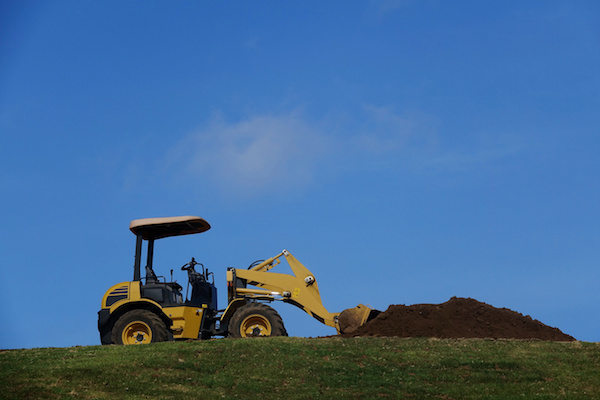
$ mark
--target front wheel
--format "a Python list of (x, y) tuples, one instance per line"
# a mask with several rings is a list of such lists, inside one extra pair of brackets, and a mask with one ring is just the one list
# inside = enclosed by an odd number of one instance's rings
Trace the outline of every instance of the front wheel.
[(237, 310), (229, 321), (228, 330), (229, 336), (233, 338), (256, 337), (279, 336), (287, 336), (287, 332), (285, 328), (282, 320), (276, 310), (262, 303), (250, 303), (241, 307)]
[(167, 341), (169, 337), (169, 333), (163, 321), (155, 314), (146, 310), (132, 310), (122, 315), (115, 323), (111, 335), (111, 339), (112, 343), (117, 344), (129, 345), (134, 344), (143, 344)]

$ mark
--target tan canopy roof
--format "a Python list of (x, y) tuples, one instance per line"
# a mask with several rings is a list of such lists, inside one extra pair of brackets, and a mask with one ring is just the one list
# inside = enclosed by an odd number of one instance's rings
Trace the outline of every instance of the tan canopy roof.
[(181, 216), (177, 217), (149, 218), (141, 219), (137, 219), (130, 222), (130, 230), (137, 235), (141, 235), (143, 239), (148, 240), (156, 239), (174, 236), (193, 234), (204, 232), (210, 229), (209, 223), (202, 218), (194, 216)]

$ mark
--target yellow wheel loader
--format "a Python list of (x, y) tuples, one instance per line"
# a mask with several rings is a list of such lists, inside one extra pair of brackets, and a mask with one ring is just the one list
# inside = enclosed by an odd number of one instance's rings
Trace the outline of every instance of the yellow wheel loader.
[[(379, 313), (363, 305), (337, 313), (329, 313), (322, 304), (316, 279), (311, 272), (286, 250), (274, 257), (253, 263), (248, 269), (227, 268), (227, 285), (228, 305), (223, 309), (217, 309), (217, 290), (214, 284), (214, 275), (193, 259), (180, 268), (188, 274), (188, 280), (185, 297), (181, 286), (173, 280), (173, 269), (169, 281), (163, 276), (156, 276), (153, 267), (154, 243), (157, 239), (205, 232), (210, 229), (209, 223), (200, 217), (183, 216), (178, 217), (137, 219), (130, 223), (130, 229), (136, 236), (136, 245), (133, 280), (116, 284), (107, 290), (102, 299), (101, 309), (98, 314), (98, 327), (102, 344), (140, 344), (181, 339), (206, 339), (217, 336), (238, 338), (260, 336), (288, 336), (280, 315), (266, 303), (281, 301), (295, 305), (326, 325), (333, 327), (339, 332), (351, 332)], [(269, 272), (272, 268), (278, 265), (283, 257), (292, 269), (294, 275)], [(147, 252), (144, 278), (140, 275), (144, 243)]]

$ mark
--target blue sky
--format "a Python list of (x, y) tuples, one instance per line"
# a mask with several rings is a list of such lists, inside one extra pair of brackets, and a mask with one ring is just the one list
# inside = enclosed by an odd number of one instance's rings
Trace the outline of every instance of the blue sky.
[[(222, 308), (225, 304), (225, 271), (228, 266), (243, 267), (288, 249), (316, 275), (325, 307), (336, 312), (363, 302), (384, 310), (391, 304), (441, 303), (453, 296), (468, 297), (523, 313), (585, 341), (599, 341), (600, 200), (600, 113), (600, 6), (595, 1), (370, 1), (317, 2), (159, 1), (4, 1), (0, 3), (0, 192), (3, 212), (0, 233), (0, 349), (99, 344), (96, 322), (102, 294), (112, 284), (131, 279), (135, 240), (127, 225), (135, 218), (199, 214), (214, 227), (204, 234), (157, 241), (155, 270), (167, 276), (172, 267), (179, 282), (187, 278), (178, 268), (193, 256), (215, 272)], [(317, 336), (335, 333), (297, 308), (276, 303), (291, 336)]]

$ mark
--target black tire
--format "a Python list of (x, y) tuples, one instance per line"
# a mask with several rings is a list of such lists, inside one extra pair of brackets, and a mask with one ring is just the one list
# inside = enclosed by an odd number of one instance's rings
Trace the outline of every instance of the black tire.
[(131, 310), (122, 315), (115, 323), (111, 333), (111, 339), (112, 343), (121, 345), (153, 343), (167, 341), (169, 338), (169, 331), (158, 315), (150, 311), (141, 309), (143, 310)]
[(249, 303), (236, 310), (229, 322), (228, 327), (228, 331), (229, 337), (235, 338), (254, 337), (283, 336), (287, 336), (287, 332), (280, 316), (273, 308), (261, 303)]

